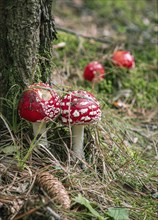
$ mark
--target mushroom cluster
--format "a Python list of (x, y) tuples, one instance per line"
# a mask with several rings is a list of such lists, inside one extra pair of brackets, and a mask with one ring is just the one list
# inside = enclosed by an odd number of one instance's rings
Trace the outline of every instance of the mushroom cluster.
[(65, 95), (61, 101), (61, 119), (62, 123), (66, 125), (70, 125), (72, 129), (72, 145), (75, 156), (79, 157), (80, 159), (84, 159), (83, 143), (84, 137), (84, 126), (89, 124), (93, 124), (97, 122), (101, 119), (101, 112), (100, 108), (99, 103), (96, 99), (90, 92), (80, 90), (78, 91), (72, 91)]
[(40, 135), (40, 140), (39, 138), (38, 146), (43, 145), (48, 147), (46, 132), (46, 121), (52, 121), (60, 115), (61, 117), (60, 121), (65, 125), (70, 126), (72, 130), (72, 145), (74, 153), (74, 158), (84, 159), (83, 143), (84, 139), (84, 126), (86, 125), (93, 124), (97, 122), (101, 119), (101, 112), (100, 108), (99, 103), (94, 96), (89, 92), (81, 90), (77, 91), (73, 91), (69, 92), (61, 99), (58, 95), (52, 88), (49, 84), (40, 83), (34, 84), (29, 86), (23, 93), (18, 106), (18, 110), (20, 117), (32, 123), (33, 127), (34, 136)]
[(60, 99), (57, 93), (47, 84), (41, 83), (37, 83), (39, 84), (34, 84), (29, 86), (23, 93), (18, 106), (18, 110), (20, 117), (30, 122), (32, 122), (34, 135), (35, 136), (39, 134), (43, 136), (39, 144), (43, 144), (47, 146), (48, 146), (46, 134), (46, 122), (48, 121), (52, 121), (59, 115), (60, 111)]

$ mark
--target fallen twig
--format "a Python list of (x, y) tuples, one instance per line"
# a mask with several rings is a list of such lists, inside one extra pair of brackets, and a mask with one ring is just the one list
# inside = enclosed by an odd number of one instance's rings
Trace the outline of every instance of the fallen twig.
[[(56, 26), (56, 30), (58, 30), (62, 32), (68, 33), (74, 35), (78, 37), (80, 37), (90, 40), (94, 40), (94, 41), (103, 43), (108, 44), (118, 44), (116, 45), (124, 43), (124, 41), (114, 41), (114, 39), (111, 40), (99, 38), (91, 36), (88, 36), (81, 33), (79, 33), (70, 29), (58, 26)], [(136, 41), (138, 42), (132, 42), (132, 45), (140, 45), (144, 46), (146, 43), (147, 42), (142, 42)], [(148, 42), (153, 45), (157, 44), (157, 41), (156, 43), (154, 42)]]
[(98, 38), (91, 36), (89, 36), (79, 33), (67, 28), (56, 26), (56, 29), (60, 31), (68, 33), (76, 36), (85, 38), (91, 40), (97, 41), (98, 42), (112, 44), (112, 41), (106, 39)]

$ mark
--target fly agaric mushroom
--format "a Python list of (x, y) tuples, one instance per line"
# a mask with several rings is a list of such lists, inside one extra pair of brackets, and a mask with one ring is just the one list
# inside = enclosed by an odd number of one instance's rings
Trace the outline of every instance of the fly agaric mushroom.
[(135, 62), (134, 58), (129, 51), (117, 50), (119, 51), (115, 51), (113, 54), (112, 58), (112, 62), (116, 65), (120, 67), (124, 67), (130, 69), (135, 67)]
[(94, 61), (90, 63), (85, 67), (83, 77), (84, 79), (90, 81), (94, 83), (97, 83), (101, 81), (102, 80), (103, 80), (105, 72), (104, 67), (99, 62), (95, 61)]
[(81, 159), (84, 159), (83, 143), (84, 135), (84, 126), (89, 124), (93, 124), (97, 122), (101, 119), (101, 112), (100, 108), (99, 103), (94, 96), (90, 93), (86, 91), (76, 91), (70, 92), (64, 96), (64, 97), (61, 101), (61, 120), (63, 124), (70, 125), (72, 126), (72, 144), (73, 150), (76, 156), (77, 156)]
[(39, 84), (34, 84), (29, 86), (23, 93), (18, 106), (18, 110), (20, 117), (28, 121), (32, 122), (34, 136), (41, 134), (43, 138), (43, 141), (41, 138), (40, 143), (45, 145), (48, 146), (46, 132), (46, 122), (52, 120), (53, 120), (59, 115), (60, 111), (60, 99), (56, 92), (47, 84), (41, 83), (37, 83)]

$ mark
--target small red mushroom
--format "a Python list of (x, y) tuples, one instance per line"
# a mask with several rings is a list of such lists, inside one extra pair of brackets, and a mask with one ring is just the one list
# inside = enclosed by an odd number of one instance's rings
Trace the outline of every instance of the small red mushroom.
[(124, 67), (130, 69), (135, 67), (135, 62), (134, 58), (129, 51), (117, 50), (119, 51), (115, 51), (113, 54), (112, 58), (112, 62), (116, 65), (120, 67)]
[(61, 101), (61, 120), (63, 124), (70, 125), (72, 126), (72, 145), (75, 155), (81, 159), (84, 159), (83, 143), (84, 135), (84, 126), (87, 125), (97, 123), (101, 118), (101, 112), (100, 108), (99, 103), (94, 96), (90, 93), (86, 91), (76, 91), (70, 92), (66, 95), (64, 97)]
[[(46, 126), (46, 122), (52, 120), (53, 120), (59, 115), (60, 111), (60, 99), (56, 92), (47, 84), (42, 83), (38, 83), (36, 84), (30, 85), (23, 93), (18, 106), (18, 110), (20, 117), (28, 121), (32, 122), (34, 134), (35, 136), (38, 134), (42, 134), (44, 141), (47, 147)], [(42, 140), (40, 143), (43, 144)]]
[(85, 67), (83, 77), (84, 79), (95, 83), (96, 81), (96, 83), (101, 81), (102, 80), (103, 80), (105, 72), (104, 67), (99, 62), (95, 61), (94, 61), (90, 63)]

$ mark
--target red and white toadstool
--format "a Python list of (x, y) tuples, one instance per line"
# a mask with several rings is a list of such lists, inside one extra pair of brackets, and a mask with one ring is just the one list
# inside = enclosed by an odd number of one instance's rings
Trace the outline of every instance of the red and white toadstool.
[(83, 143), (84, 137), (84, 126), (89, 124), (93, 124), (97, 122), (101, 119), (101, 112), (100, 108), (99, 103), (94, 96), (90, 93), (86, 91), (76, 91), (70, 92), (64, 96), (64, 97), (61, 102), (61, 119), (62, 123), (68, 125), (72, 126), (72, 145), (75, 155), (81, 159), (84, 159)]
[(95, 61), (94, 61), (90, 63), (85, 67), (83, 77), (84, 79), (90, 81), (94, 83), (97, 83), (101, 81), (102, 80), (103, 80), (105, 72), (104, 67), (99, 62)]
[(41, 134), (43, 138), (43, 142), (41, 138), (40, 144), (44, 144), (44, 145), (48, 146), (46, 132), (46, 122), (52, 120), (53, 120), (59, 115), (60, 111), (60, 99), (56, 92), (47, 84), (43, 83), (37, 83), (39, 84), (34, 84), (29, 86), (23, 93), (18, 106), (18, 110), (20, 117), (28, 121), (32, 122), (34, 135)]
[(116, 65), (120, 67), (122, 67), (130, 69), (135, 67), (135, 62), (134, 58), (129, 51), (117, 50), (119, 51), (115, 51), (113, 54), (112, 58), (112, 62)]

